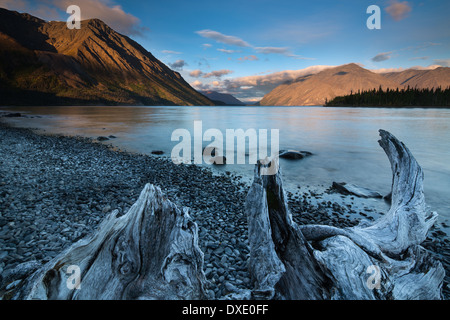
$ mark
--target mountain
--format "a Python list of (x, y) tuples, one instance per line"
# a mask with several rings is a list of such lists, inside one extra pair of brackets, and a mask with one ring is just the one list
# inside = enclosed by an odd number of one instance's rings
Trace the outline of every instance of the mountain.
[(365, 69), (353, 63), (332, 68), (316, 73), (297, 78), (295, 81), (288, 82), (279, 86), (264, 96), (258, 105), (281, 106), (316, 105), (321, 105), (337, 96), (343, 96), (355, 92), (381, 88), (386, 89), (406, 88), (407, 86), (421, 88), (425, 88), (440, 87), (445, 88), (450, 85), (450, 68), (446, 68), (442, 67), (431, 70), (417, 70), (409, 69), (402, 72), (382, 73), (375, 73)]
[(374, 73), (355, 64), (351, 63), (346, 65), (328, 69), (315, 74), (300, 77), (294, 81), (280, 85), (263, 97), (259, 104), (263, 106), (290, 106), (313, 105), (323, 105), (326, 100), (330, 100), (337, 96), (348, 94), (352, 91), (365, 90), (382, 87), (385, 88), (394, 88), (398, 85), (393, 81), (379, 74)]
[(81, 21), (81, 29), (68, 29), (65, 22), (47, 22), (25, 13), (20, 13), (0, 8), (0, 105), (66, 105), (70, 104), (173, 105), (214, 105), (210, 100), (193, 89), (178, 73), (173, 71), (132, 39), (113, 30), (100, 20), (94, 19)]
[(216, 102), (222, 103), (226, 105), (237, 105), (242, 106), (246, 104), (244, 103), (233, 96), (234, 95), (221, 93), (214, 91), (209, 91), (211, 90), (208, 91), (200, 91), (200, 93), (201, 93), (211, 100), (215, 102), (218, 101)]
[(440, 86), (443, 90), (444, 89), (450, 86), (450, 68), (446, 67), (440, 67), (430, 70), (422, 70), (408, 69), (404, 71), (400, 72), (394, 72), (381, 74), (385, 77), (397, 83), (401, 86), (421, 89), (426, 88), (436, 88)]

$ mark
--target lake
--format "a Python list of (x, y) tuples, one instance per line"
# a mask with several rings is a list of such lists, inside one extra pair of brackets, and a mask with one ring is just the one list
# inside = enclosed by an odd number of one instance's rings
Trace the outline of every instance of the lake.
[[(299, 107), (181, 107), (109, 106), (73, 107), (28, 107), (0, 108), (0, 111), (21, 112), (29, 117), (9, 118), (8, 122), (16, 126), (36, 128), (47, 132), (93, 137), (114, 135), (118, 138), (105, 141), (128, 151), (150, 154), (152, 150), (162, 150), (166, 156), (170, 156), (172, 149), (179, 142), (170, 140), (174, 129), (187, 129), (194, 136), (194, 121), (202, 120), (203, 132), (210, 128), (219, 129), (225, 137), (226, 129), (279, 129), (280, 149), (306, 150), (312, 152), (313, 156), (298, 160), (280, 159), (286, 189), (294, 191), (300, 187), (310, 186), (324, 189), (330, 187), (333, 181), (351, 183), (386, 194), (390, 192), (392, 176), (389, 162), (378, 142), (380, 128), (389, 131), (408, 147), (424, 170), (426, 200), (431, 210), (439, 212), (440, 221), (449, 225), (450, 213), (450, 109), (349, 108)], [(228, 171), (242, 175), (244, 179), (251, 180), (254, 165), (228, 165), (213, 166), (213, 170)]]

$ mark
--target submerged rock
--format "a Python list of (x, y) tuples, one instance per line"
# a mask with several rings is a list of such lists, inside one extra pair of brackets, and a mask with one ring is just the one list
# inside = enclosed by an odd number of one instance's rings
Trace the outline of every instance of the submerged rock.
[(337, 183), (339, 182), (333, 182), (332, 187), (339, 192), (346, 195), (351, 194), (359, 197), (366, 198), (383, 198), (383, 196), (379, 193), (375, 191), (371, 190), (367, 188), (357, 186), (353, 184), (343, 182)]
[(21, 113), (10, 113), (3, 115), (3, 117), (20, 117), (22, 116)]
[(212, 158), (211, 157), (210, 162), (213, 164), (218, 165), (222, 165), (226, 164), (226, 157), (224, 156), (217, 156)]
[(295, 160), (302, 159), (305, 157), (313, 155), (311, 154), (313, 153), (306, 151), (288, 150), (280, 150), (279, 156), (280, 158), (289, 159)]

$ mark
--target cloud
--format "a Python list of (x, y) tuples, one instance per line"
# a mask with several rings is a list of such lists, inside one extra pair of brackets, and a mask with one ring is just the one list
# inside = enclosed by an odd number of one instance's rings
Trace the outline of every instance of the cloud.
[[(402, 52), (414, 52), (414, 54), (418, 54), (419, 51), (424, 51), (431, 47), (442, 45), (442, 43), (425, 42), (418, 45), (406, 47), (389, 51), (389, 52), (380, 53), (371, 59), (372, 61), (377, 62), (385, 61), (392, 58), (393, 56), (397, 57), (397, 56), (401, 55)], [(410, 58), (408, 60), (412, 61), (417, 60), (426, 60), (430, 57), (426, 56), (420, 56), (416, 57)]]
[(241, 52), (239, 51), (234, 50), (222, 49), (217, 49), (217, 51), (218, 51), (229, 54), (235, 53), (237, 52)]
[(446, 67), (450, 67), (450, 59), (435, 59), (434, 61), (437, 65)]
[(210, 83), (203, 83), (202, 81), (196, 80), (190, 84), (198, 90), (214, 90), (219, 92), (231, 94), (244, 101), (253, 101), (253, 102), (261, 100), (263, 96), (279, 85), (289, 81), (293, 81), (300, 77), (317, 73), (326, 69), (334, 67), (334, 66), (317, 65), (298, 70), (289, 70), (278, 72), (274, 72), (267, 74), (225, 79), (223, 80), (218, 79)]
[(27, 6), (27, 1), (23, 0), (0, 0), (0, 7), (5, 8), (11, 10), (25, 10)]
[(316, 59), (312, 58), (303, 57), (299, 55), (293, 54), (288, 47), (255, 47), (256, 52), (264, 54), (278, 54), (297, 59), (304, 60), (314, 60)]
[(112, 0), (23, 0), (15, 1), (7, 0), (0, 0), (0, 6), (19, 11), (25, 10), (29, 13), (37, 16), (42, 19), (49, 20), (67, 19), (68, 15), (66, 12), (68, 6), (73, 5), (78, 5), (81, 10), (81, 16), (82, 20), (96, 18), (103, 21), (116, 31), (128, 35), (137, 35), (142, 36), (148, 29), (140, 25), (140, 19), (124, 11), (121, 6)]
[(206, 44), (202, 44), (203, 48), (205, 49), (209, 48), (213, 46), (212, 44), (204, 43)]
[(190, 76), (196, 78), (201, 77), (199, 76), (203, 75), (203, 72), (201, 70), (197, 69), (198, 70), (194, 70), (189, 73)]
[(205, 30), (197, 31), (196, 33), (203, 37), (215, 40), (215, 41), (226, 44), (231, 45), (242, 47), (251, 47), (248, 43), (241, 39), (237, 37), (223, 34), (219, 32), (207, 29)]
[(220, 91), (229, 93), (241, 99), (249, 101), (249, 97), (254, 100), (259, 96), (259, 99), (279, 85), (289, 81), (293, 81), (300, 77), (317, 73), (326, 69), (334, 67), (334, 66), (317, 65), (297, 70), (290, 70), (275, 72), (263, 75), (257, 75), (242, 77), (227, 79), (221, 81)]
[(51, 0), (54, 5), (65, 11), (68, 6), (74, 4), (78, 5), (81, 10), (81, 16), (83, 20), (86, 19), (97, 18), (103, 21), (116, 31), (129, 35), (138, 35), (142, 36), (144, 32), (149, 30), (147, 28), (140, 26), (140, 19), (124, 11), (121, 6), (117, 4), (112, 0)]
[(203, 78), (207, 78), (214, 77), (218, 78), (218, 79), (225, 75), (233, 73), (233, 71), (231, 70), (226, 69), (222, 69), (222, 70), (213, 71), (205, 74), (203, 74)]
[(411, 7), (407, 1), (399, 2), (395, 0), (393, 0), (389, 6), (385, 8), (385, 10), (394, 20), (399, 21), (405, 18), (409, 12), (411, 12), (412, 8)]
[(182, 54), (182, 52), (180, 52), (169, 50), (162, 50), (162, 53), (169, 54), (175, 54), (179, 55), (177, 54)]
[(265, 75), (261, 75), (249, 76), (232, 79), (229, 81), (232, 81), (234, 86), (265, 86), (263, 85), (275, 86), (288, 81), (292, 81), (298, 78), (306, 75), (313, 74), (317, 73), (333, 66), (328, 66), (316, 65), (318, 66), (313, 66), (302, 69), (296, 70), (287, 70), (279, 72), (275, 72)]
[(255, 47), (256, 52), (264, 54), (280, 54), (284, 55), (291, 54), (288, 47)]
[[(293, 54), (288, 47), (256, 47), (251, 45), (247, 42), (242, 39), (235, 36), (226, 35), (216, 31), (208, 29), (204, 29), (206, 30), (196, 31), (196, 33), (203, 37), (212, 39), (220, 43), (242, 47), (248, 47), (254, 49), (257, 53), (268, 54), (279, 54), (297, 59), (308, 60), (313, 60), (313, 58), (308, 58)], [(224, 49), (216, 49), (219, 51), (226, 53), (234, 53), (239, 51)]]
[(412, 61), (419, 60), (426, 60), (430, 58), (428, 56), (424, 56), (422, 57), (417, 57), (409, 58), (408, 60)]
[(380, 53), (378, 54), (374, 57), (371, 60), (375, 62), (381, 62), (387, 60), (391, 58), (392, 51), (390, 52)]
[(260, 59), (255, 55), (248, 55), (250, 56), (246, 56), (238, 58), (239, 61), (256, 61)]
[(198, 80), (196, 80), (193, 82), (189, 84), (197, 90), (202, 91), (207, 91), (211, 89), (211, 86), (209, 84), (205, 84)]
[(186, 67), (187, 63), (185, 61), (180, 59), (181, 60), (178, 60), (173, 63), (169, 63), (169, 66), (173, 69), (178, 70), (182, 70), (185, 65)]
[(400, 72), (411, 69), (416, 70), (432, 70), (437, 68), (441, 66), (439, 65), (431, 65), (426, 67), (420, 66), (415, 66), (408, 68), (401, 68), (403, 67), (395, 68), (388, 68), (372, 69), (368, 69), (372, 72), (377, 73), (385, 73), (396, 72)]
[[(0, 0), (0, 7), (21, 12), (25, 12), (35, 16), (42, 19), (50, 21), (51, 20), (60, 20), (63, 16), (62, 17), (63, 12), (56, 8), (52, 5), (51, 1), (39, 0), (35, 1), (25, 0)], [(65, 13), (66, 7), (64, 10), (64, 15)]]

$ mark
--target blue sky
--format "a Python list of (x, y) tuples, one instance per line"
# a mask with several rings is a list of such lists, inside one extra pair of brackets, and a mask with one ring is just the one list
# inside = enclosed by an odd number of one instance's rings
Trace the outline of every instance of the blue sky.
[[(281, 82), (300, 76), (307, 71), (318, 71), (325, 66), (334, 66), (355, 62), (369, 69), (403, 69), (418, 66), (425, 68), (437, 65), (450, 66), (450, 0), (401, 1), (393, 0), (327, 0), (323, 1), (279, 0), (275, 1), (253, 0), (204, 1), (200, 0), (131, 1), (111, 0), (0, 0), (0, 6), (36, 15), (47, 20), (66, 20), (65, 8), (72, 3), (80, 6), (83, 18), (98, 17), (118, 31), (128, 35), (141, 44), (156, 57), (177, 71), (197, 89), (208, 89), (231, 93), (244, 100), (257, 100)], [(369, 30), (365, 24), (370, 15), (365, 12), (369, 5), (378, 5), (381, 10), (381, 30)]]

